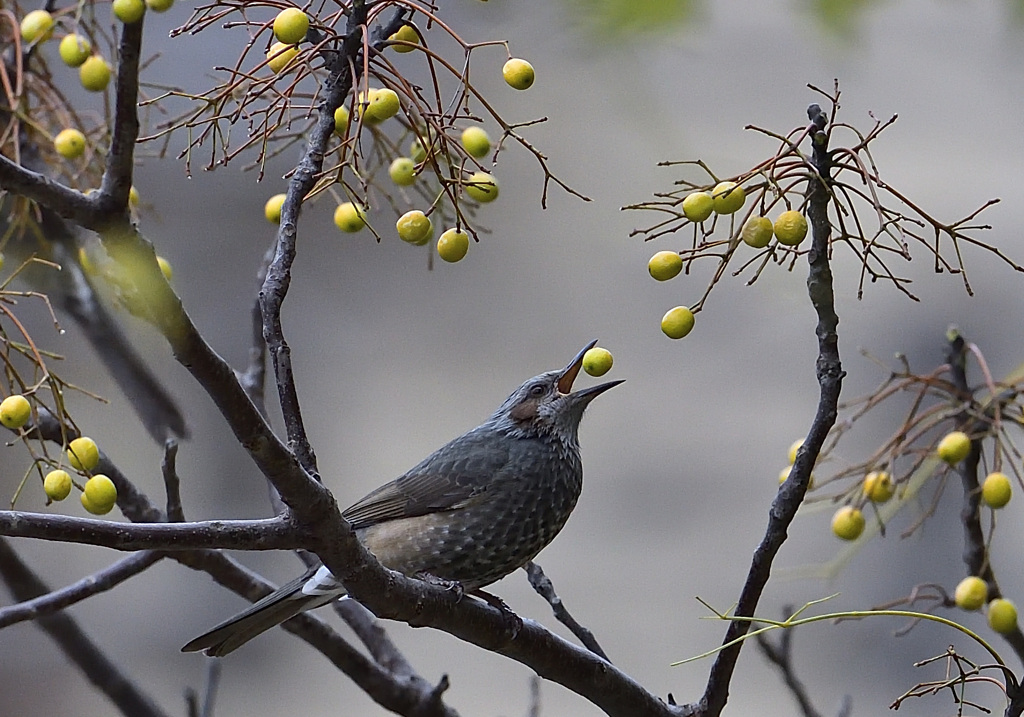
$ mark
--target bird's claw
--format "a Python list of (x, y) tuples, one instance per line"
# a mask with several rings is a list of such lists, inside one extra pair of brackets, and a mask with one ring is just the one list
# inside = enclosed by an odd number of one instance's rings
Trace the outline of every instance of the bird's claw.
[(461, 602), (465, 592), (462, 582), (445, 579), (428, 573), (419, 573), (417, 578), (431, 585), (437, 586), (449, 591), (454, 594), (456, 603)]
[(523, 620), (499, 597), (483, 590), (478, 589), (470, 593), (500, 611), (505, 624), (506, 629), (510, 634), (510, 639), (515, 639), (523, 628)]

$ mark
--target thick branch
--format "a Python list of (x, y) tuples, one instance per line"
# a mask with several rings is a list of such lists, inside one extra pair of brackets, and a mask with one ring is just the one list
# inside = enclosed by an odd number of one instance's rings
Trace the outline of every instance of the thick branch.
[(6, 536), (95, 545), (125, 551), (152, 550), (182, 550), (208, 548), (220, 548), (240, 550), (269, 550), (294, 549), (308, 542), (308, 537), (286, 517), (252, 520), (224, 520), (187, 523), (125, 523), (55, 514), (45, 514), (16, 511), (0, 511), (0, 535)]
[(100, 215), (92, 198), (87, 197), (78, 191), (71, 189), (45, 175), (22, 167), (0, 153), (0, 189), (24, 197), (51, 208), (62, 216), (80, 226), (90, 229), (98, 228)]
[[(811, 162), (816, 175), (809, 176), (806, 196), (808, 217), (812, 232), (812, 245), (808, 255), (809, 271), (807, 282), (809, 296), (817, 314), (818, 355), (816, 369), (820, 390), (818, 407), (808, 435), (799, 451), (788, 480), (783, 484), (771, 506), (766, 533), (756, 550), (735, 610), (737, 616), (753, 616), (760, 597), (769, 578), (772, 563), (787, 536), (788, 529), (807, 490), (811, 471), (827, 435), (836, 420), (843, 375), (838, 348), (837, 317), (834, 308), (833, 283), (828, 254), (831, 228), (828, 216), (831, 170), (825, 127), (827, 119), (815, 103), (807, 110), (811, 123), (809, 130), (814, 149)], [(687, 707), (692, 713), (717, 716), (722, 712), (728, 698), (728, 689), (743, 642), (739, 641), (720, 651), (712, 668), (705, 694), (699, 703)], [(723, 644), (733, 643), (749, 630), (747, 621), (730, 621)]]

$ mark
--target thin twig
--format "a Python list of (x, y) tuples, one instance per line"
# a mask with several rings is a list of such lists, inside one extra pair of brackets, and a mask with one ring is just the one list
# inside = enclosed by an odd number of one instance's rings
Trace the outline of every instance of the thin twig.
[(592, 632), (574, 619), (556, 592), (552, 581), (548, 578), (539, 564), (531, 561), (524, 566), (531, 585), (537, 593), (543, 597), (550, 605), (556, 618), (566, 626), (581, 642), (585, 647), (610, 663), (611, 661), (598, 643)]
[(109, 566), (70, 585), (0, 609), (0, 628), (29, 620), (34, 620), (55, 613), (95, 595), (108, 590), (137, 575), (161, 560), (166, 554), (160, 551), (150, 551), (146, 550), (126, 557)]

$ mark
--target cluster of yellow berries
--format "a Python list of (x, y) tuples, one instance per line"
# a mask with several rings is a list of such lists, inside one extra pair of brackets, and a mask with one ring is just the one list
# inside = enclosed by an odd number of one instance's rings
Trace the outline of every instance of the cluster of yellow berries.
[[(781, 213), (774, 223), (765, 216), (752, 216), (744, 225), (741, 232), (742, 240), (752, 248), (765, 248), (774, 237), (780, 245), (797, 246), (805, 239), (808, 228), (806, 218), (798, 211), (788, 210)], [(746, 199), (746, 192), (742, 186), (733, 181), (722, 181), (709, 191), (693, 191), (682, 200), (682, 211), (687, 220), (696, 223), (704, 222), (713, 215), (732, 215), (742, 208)], [(656, 281), (667, 281), (679, 275), (683, 267), (682, 257), (676, 252), (660, 251), (651, 257), (648, 264), (649, 273)], [(694, 325), (694, 315), (688, 307), (679, 306), (672, 309), (663, 316), (661, 324), (662, 331), (672, 339), (680, 339), (689, 334)]]
[[(298, 44), (306, 38), (311, 19), (300, 9), (292, 7), (281, 11), (274, 20), (273, 29), (276, 40), (267, 53), (267, 64), (275, 74), (285, 71), (299, 52)], [(377, 125), (397, 115), (401, 110), (401, 101), (397, 93), (389, 88), (369, 88), (356, 96), (356, 110), (364, 124)], [(405, 187), (414, 184), (428, 157), (428, 151), (418, 137), (411, 142), (408, 156), (395, 157), (388, 169), (389, 177), (396, 186)], [(435, 233), (430, 219), (422, 210), (411, 210), (396, 221), (396, 231), (403, 241), (419, 246), (430, 243)], [(480, 203), (488, 203), (499, 197), (498, 181), (489, 173), (478, 170), (462, 182), (462, 188), (466, 195)], [(447, 262), (458, 262), (466, 256), (470, 242), (467, 234), (456, 227), (441, 233), (436, 245), (438, 255)], [(340, 231), (355, 234), (365, 228), (367, 208), (352, 202), (343, 202), (336, 207), (333, 220)], [(503, 67), (503, 77), (508, 85), (518, 90), (528, 89), (535, 82), (535, 70), (528, 61), (510, 57)], [(463, 129), (460, 139), (462, 147), (471, 158), (482, 159), (492, 151), (492, 141), (483, 127), (474, 125)], [(400, 53), (413, 52), (419, 45), (422, 37), (412, 24), (405, 24), (389, 38), (388, 46)], [(268, 199), (264, 208), (267, 220), (279, 224), (285, 195), (279, 194)], [(335, 133), (346, 138), (350, 125), (350, 109), (342, 105), (335, 112)]]
[[(982, 503), (993, 509), (1001, 509), (1009, 503), (1012, 496), (1012, 485), (1010, 479), (1005, 473), (995, 471), (988, 474), (982, 483), (980, 496)], [(950, 466), (955, 466), (967, 457), (971, 449), (971, 441), (969, 436), (961, 431), (952, 431), (944, 436), (938, 443), (936, 451), (939, 458)], [(846, 540), (854, 540), (860, 536), (863, 531), (865, 523), (864, 517), (860, 509), (851, 505), (841, 507), (834, 515), (832, 521), (832, 531), (839, 537)], [(862, 488), (863, 499), (879, 504), (888, 501), (894, 493), (894, 485), (891, 475), (885, 471), (871, 471), (865, 477)]]
[[(866, 522), (862, 511), (859, 507), (852, 505), (847, 505), (838, 509), (833, 516), (831, 525), (833, 533), (838, 537), (844, 540), (856, 540), (863, 532)], [(889, 471), (875, 470), (867, 473), (861, 485), (861, 492), (862, 500), (877, 504), (887, 503), (893, 496), (895, 492), (895, 485)]]
[(987, 617), (989, 625), (994, 631), (1003, 634), (1014, 631), (1017, 627), (1017, 610), (1014, 603), (1010, 600), (1003, 598), (988, 599), (988, 585), (985, 580), (977, 576), (969, 576), (961, 581), (957, 586), (954, 593), (954, 600), (957, 606), (966, 611), (977, 611), (987, 604)]
[[(58, 44), (58, 55), (67, 66), (79, 69), (79, 79), (82, 86), (90, 92), (100, 92), (106, 89), (111, 79), (112, 71), (110, 64), (99, 54), (94, 52), (89, 37), (76, 33), (67, 33)], [(53, 36), (56, 21), (48, 10), (33, 10), (23, 17), (20, 24), (21, 39), (27, 43), (44, 43)], [(114, 16), (123, 23), (132, 23), (140, 21), (147, 8), (157, 12), (164, 12), (172, 6), (174, 0), (113, 0), (112, 9)], [(86, 136), (78, 128), (64, 128), (54, 139), (55, 150), (62, 156), (69, 159), (76, 159), (84, 154), (86, 146)]]
[[(62, 38), (58, 48), (59, 55), (64, 63), (70, 67), (79, 69), (79, 78), (82, 85), (86, 90), (96, 92), (103, 91), (109, 83), (112, 71), (108, 62), (100, 55), (93, 52), (92, 44), (88, 38), (76, 33), (69, 33)], [(20, 31), (22, 40), (27, 43), (43, 43), (52, 37), (56, 22), (51, 13), (45, 10), (35, 10), (26, 14), (21, 20)], [(112, 5), (113, 14), (120, 22), (128, 24), (141, 20), (147, 8), (156, 12), (163, 12), (171, 8), (174, 0), (113, 0)]]
[[(88, 437), (79, 437), (69, 442), (66, 455), (70, 467), (76, 471), (89, 476), (82, 490), (81, 503), (88, 512), (98, 515), (109, 513), (116, 503), (117, 493), (114, 483), (105, 475), (91, 473), (100, 463), (99, 449), (94, 440)], [(12, 430), (21, 430), (31, 419), (32, 408), (29, 400), (24, 395), (16, 394), (7, 397), (0, 404), (0, 425)], [(73, 487), (72, 475), (60, 468), (50, 471), (44, 476), (43, 489), (48, 498), (53, 501), (61, 501), (68, 497)]]

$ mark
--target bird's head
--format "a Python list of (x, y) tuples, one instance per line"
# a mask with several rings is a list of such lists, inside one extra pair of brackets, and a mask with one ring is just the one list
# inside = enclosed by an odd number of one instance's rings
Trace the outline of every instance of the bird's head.
[(492, 417), (492, 421), (503, 424), (507, 429), (535, 434), (539, 433), (554, 434), (565, 440), (575, 441), (579, 424), (586, 408), (595, 397), (624, 381), (617, 380), (573, 392), (572, 386), (582, 366), (584, 354), (598, 342), (595, 340), (586, 345), (564, 369), (544, 373), (526, 381), (510, 395)]

